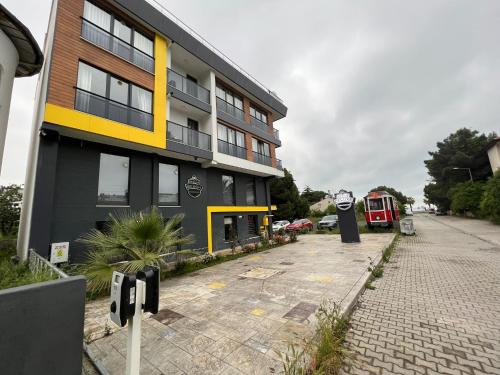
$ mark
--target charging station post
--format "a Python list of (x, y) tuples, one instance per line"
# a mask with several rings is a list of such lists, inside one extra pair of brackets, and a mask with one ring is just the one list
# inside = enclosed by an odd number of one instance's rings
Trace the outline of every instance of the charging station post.
[(146, 290), (145, 292), (146, 284), (143, 280), (136, 280), (135, 307), (134, 315), (128, 318), (128, 331), (127, 352), (126, 375), (139, 375), (140, 369), (140, 355), (141, 333), (143, 312), (142, 307), (145, 302)]

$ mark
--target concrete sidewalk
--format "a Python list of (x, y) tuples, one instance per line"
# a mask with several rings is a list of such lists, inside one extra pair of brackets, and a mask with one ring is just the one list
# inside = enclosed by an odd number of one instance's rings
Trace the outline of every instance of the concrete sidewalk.
[[(314, 313), (321, 302), (327, 299), (342, 301), (344, 307), (350, 304), (364, 285), (370, 260), (381, 256), (381, 252), (393, 240), (393, 234), (362, 235), (362, 244), (341, 244), (339, 235), (308, 235), (300, 236), (299, 242), (248, 256), (163, 282), (161, 289), (161, 310), (157, 316), (144, 318), (142, 346), (142, 374), (276, 374), (282, 372), (281, 353), (286, 352), (290, 342), (300, 343), (313, 329)], [(110, 335), (94, 341), (90, 346), (111, 374), (123, 374), (126, 354), (126, 329), (122, 329)], [(108, 318), (108, 300), (91, 302), (87, 307), (86, 330), (103, 324)]]

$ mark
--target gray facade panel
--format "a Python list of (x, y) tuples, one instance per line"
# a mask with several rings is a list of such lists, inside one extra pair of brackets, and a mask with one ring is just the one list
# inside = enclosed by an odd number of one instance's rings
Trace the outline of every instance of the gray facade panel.
[(168, 88), (169, 93), (175, 98), (176, 98), (201, 110), (208, 113), (211, 113), (211, 105), (204, 102), (173, 87), (169, 85)]
[(1, 374), (29, 375), (34, 374), (69, 375), (82, 375), (82, 348), (85, 304), (86, 282), (84, 277), (78, 276), (65, 279), (34, 284), (0, 291), (0, 340)]
[[(260, 177), (213, 168), (202, 168), (200, 164), (122, 148), (64, 137), (51, 137), (40, 142), (39, 165), (31, 231), (30, 247), (47, 257), (49, 253), (50, 243), (70, 241), (70, 261), (74, 262), (82, 260), (86, 251), (83, 245), (75, 240), (97, 226), (97, 222), (109, 220), (109, 214), (118, 214), (128, 210), (139, 211), (158, 204), (158, 162), (179, 165), (179, 204), (175, 206), (159, 206), (160, 210), (167, 219), (178, 213), (186, 214), (183, 222), (184, 234), (194, 234), (196, 242), (188, 248), (194, 249), (207, 248), (207, 206), (223, 206), (222, 189), (222, 174), (231, 174), (235, 179), (235, 206), (247, 206), (246, 195), (247, 182), (255, 180), (256, 206), (267, 206), (265, 180)], [(97, 199), (100, 153), (128, 156), (130, 160), (129, 189), (129, 207), (98, 206)], [(194, 176), (198, 178), (203, 189), (201, 195), (196, 198), (191, 197), (185, 187), (187, 180)], [(215, 220), (212, 227), (218, 234), (213, 236), (218, 248), (223, 245), (224, 224)], [(51, 192), (54, 198), (49, 200)]]
[(273, 96), (244, 75), (231, 65), (167, 17), (158, 10), (144, 0), (114, 0), (120, 5), (137, 16), (152, 27), (172, 40), (235, 83), (236, 85), (240, 86), (260, 100), (268, 105), (285, 118), (287, 111), (287, 107)]
[(182, 154), (189, 155), (201, 158), (208, 160), (213, 160), (213, 153), (210, 151), (187, 145), (167, 139), (167, 150), (177, 152)]

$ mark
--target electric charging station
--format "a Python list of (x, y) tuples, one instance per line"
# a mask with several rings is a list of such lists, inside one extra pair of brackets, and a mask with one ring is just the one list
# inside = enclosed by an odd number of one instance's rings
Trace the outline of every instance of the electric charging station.
[(118, 272), (118, 271), (113, 272), (111, 293), (110, 314), (111, 320), (120, 327), (128, 326), (127, 356), (126, 369), (126, 375), (139, 375), (140, 367), (140, 352), (141, 332), (143, 312), (157, 313), (159, 306), (159, 282), (160, 280), (158, 267), (148, 266), (135, 274)]

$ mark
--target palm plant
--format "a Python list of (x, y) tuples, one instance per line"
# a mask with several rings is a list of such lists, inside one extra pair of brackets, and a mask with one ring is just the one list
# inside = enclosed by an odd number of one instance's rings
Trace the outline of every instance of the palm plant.
[(193, 243), (193, 235), (183, 236), (181, 224), (184, 215), (179, 214), (166, 221), (162, 215), (155, 207), (145, 212), (128, 212), (118, 215), (110, 214), (110, 221), (106, 231), (93, 229), (81, 237), (78, 241), (83, 243), (90, 248), (84, 263), (80, 267), (82, 273), (86, 275), (89, 290), (95, 293), (110, 289), (113, 271), (128, 272), (136, 272), (148, 265), (161, 267), (165, 265), (165, 255), (176, 251), (179, 246)]

